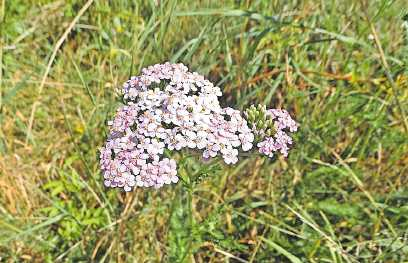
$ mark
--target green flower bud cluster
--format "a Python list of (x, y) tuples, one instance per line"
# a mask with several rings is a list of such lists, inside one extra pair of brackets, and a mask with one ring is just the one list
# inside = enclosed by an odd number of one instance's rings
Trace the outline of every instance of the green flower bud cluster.
[(252, 105), (246, 109), (245, 114), (249, 127), (252, 128), (253, 132), (257, 135), (259, 135), (263, 137), (266, 136), (270, 137), (276, 133), (275, 127), (274, 126), (274, 122), (272, 119), (270, 114), (267, 114), (267, 110), (265, 105), (260, 105), (260, 104), (256, 106)]

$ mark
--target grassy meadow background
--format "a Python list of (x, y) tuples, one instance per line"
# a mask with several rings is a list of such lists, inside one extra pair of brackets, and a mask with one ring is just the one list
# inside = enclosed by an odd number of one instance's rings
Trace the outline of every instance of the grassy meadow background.
[[(32, 1), (0, 0), (0, 262), (382, 262), (408, 262), (408, 26), (404, 26), (408, 5), (404, 0), (356, 0), (287, 1), (265, 0), (225, 1), (124, 0), (106, 1)], [(222, 104), (241, 109), (259, 103), (288, 109), (300, 124), (295, 146), (288, 158), (267, 159), (254, 156), (244, 157), (236, 166), (225, 166), (219, 160), (206, 165), (190, 155), (178, 155), (181, 171), (191, 178), (190, 186), (175, 185), (159, 189), (137, 189), (131, 193), (104, 189), (98, 166), (98, 148), (103, 144), (107, 134), (106, 123), (121, 102), (117, 90), (131, 75), (138, 75), (142, 67), (166, 61), (182, 62), (220, 86), (223, 92)]]

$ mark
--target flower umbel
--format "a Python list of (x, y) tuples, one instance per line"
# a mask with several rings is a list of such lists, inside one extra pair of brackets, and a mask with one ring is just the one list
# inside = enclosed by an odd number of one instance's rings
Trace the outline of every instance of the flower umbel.
[(259, 152), (270, 157), (278, 151), (286, 157), (292, 140), (287, 132), (295, 132), (298, 127), (296, 123), (285, 110), (273, 109), (267, 110), (265, 106), (251, 107), (245, 112), (246, 119), (242, 116), (240, 111), (228, 107), (222, 108), (217, 98), (222, 95), (220, 88), (214, 85), (196, 72), (189, 72), (186, 66), (182, 64), (174, 64), (166, 63), (151, 66), (142, 70), (142, 74), (132, 78), (125, 83), (122, 90), (124, 99), (126, 104), (118, 109), (116, 115), (113, 120), (108, 122), (110, 129), (110, 134), (105, 145), (100, 151), (100, 166), (104, 176), (106, 187), (121, 187), (126, 191), (131, 191), (135, 186), (161, 188), (164, 184), (178, 183), (176, 160), (163, 157), (164, 150), (181, 150), (185, 148), (202, 150), (204, 158), (211, 158), (220, 155), (226, 164), (233, 164), (237, 162), (240, 151), (249, 151), (255, 143), (259, 148)]

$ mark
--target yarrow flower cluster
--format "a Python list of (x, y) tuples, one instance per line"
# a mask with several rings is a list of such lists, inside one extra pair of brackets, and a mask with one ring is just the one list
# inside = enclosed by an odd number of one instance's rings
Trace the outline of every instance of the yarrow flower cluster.
[(260, 141), (257, 145), (259, 152), (269, 157), (273, 157), (274, 153), (278, 151), (284, 156), (287, 157), (290, 146), (292, 143), (292, 138), (288, 135), (286, 131), (292, 132), (296, 132), (298, 128), (298, 124), (292, 119), (286, 110), (278, 109), (271, 109), (267, 110), (265, 106), (259, 105), (257, 108), (252, 105), (245, 113), (245, 114), (254, 133), (259, 137)]
[[(292, 140), (285, 131), (295, 132), (298, 126), (284, 110), (265, 110), (260, 113), (256, 109), (249, 112), (246, 119), (242, 116), (240, 111), (228, 107), (222, 108), (217, 98), (222, 95), (220, 88), (214, 85), (196, 72), (189, 72), (187, 67), (182, 64), (174, 64), (166, 63), (151, 66), (142, 70), (142, 74), (132, 78), (125, 83), (122, 90), (126, 104), (118, 109), (116, 115), (113, 120), (108, 122), (110, 133), (106, 143), (100, 151), (100, 166), (105, 179), (104, 184), (108, 187), (119, 187), (130, 192), (135, 186), (160, 188), (164, 185), (178, 182), (176, 160), (164, 157), (165, 150), (197, 149), (202, 151), (203, 158), (208, 159), (220, 155), (226, 164), (233, 164), (237, 162), (240, 151), (250, 151), (257, 140), (260, 153), (272, 157), (274, 152), (279, 151), (286, 157)], [(268, 124), (265, 129), (254, 124), (261, 114)], [(276, 133), (270, 132), (273, 123)]]

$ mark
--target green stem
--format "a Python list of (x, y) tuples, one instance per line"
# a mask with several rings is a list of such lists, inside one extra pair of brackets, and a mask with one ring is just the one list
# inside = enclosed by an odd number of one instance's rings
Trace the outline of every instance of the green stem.
[(182, 257), (181, 263), (182, 262), (188, 262), (188, 259), (190, 259), (192, 255), (193, 235), (192, 230), (193, 232), (193, 216), (192, 197), (193, 199), (192, 183), (190, 179), (184, 169), (180, 169), (180, 175), (183, 179), (182, 178), (183, 183), (183, 187), (185, 191), (181, 191), (181, 199), (183, 199), (184, 192), (185, 193), (187, 193), (187, 198), (186, 203), (187, 209), (187, 226), (186, 226), (189, 232), (187, 249)]

